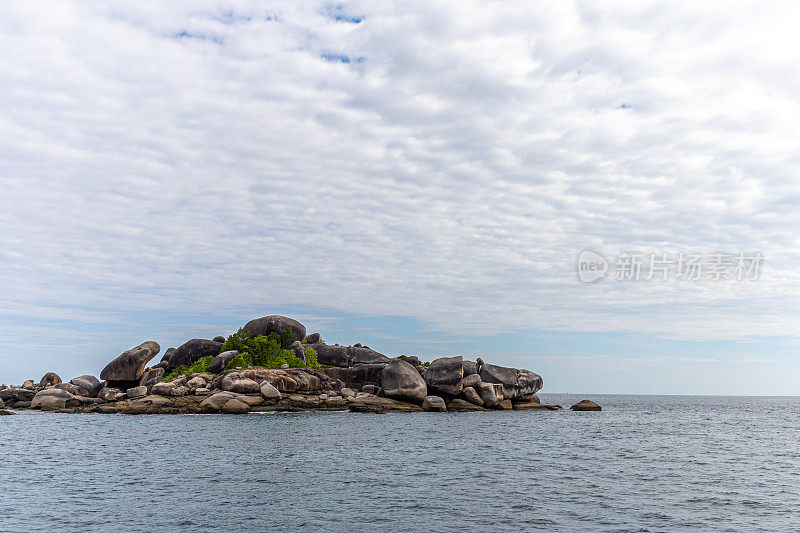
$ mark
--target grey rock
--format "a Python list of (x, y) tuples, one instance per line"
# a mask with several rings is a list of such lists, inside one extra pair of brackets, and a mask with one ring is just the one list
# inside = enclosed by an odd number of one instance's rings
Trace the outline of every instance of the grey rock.
[(355, 391), (349, 388), (345, 387), (346, 388), (342, 388), (340, 392), (341, 396), (346, 397), (355, 397), (356, 395)]
[(226, 391), (245, 394), (250, 393), (257, 393), (260, 389), (259, 383), (252, 379), (242, 377), (237, 373), (232, 373), (227, 375), (222, 379), (221, 388)]
[(167, 364), (169, 360), (176, 350), (177, 349), (173, 347), (169, 347), (164, 353), (162, 357), (161, 362), (167, 362)]
[(426, 398), (428, 389), (425, 381), (416, 369), (410, 364), (400, 359), (395, 359), (383, 368), (381, 378), (381, 385), (386, 396), (390, 398), (407, 400), (416, 403), (422, 403)]
[(239, 414), (246, 413), (250, 410), (250, 406), (246, 403), (237, 398), (233, 398), (228, 400), (222, 408), (222, 413), (233, 414)]
[(200, 404), (200, 408), (206, 411), (220, 411), (225, 404), (231, 399), (236, 398), (237, 394), (225, 391), (224, 391), (216, 393), (202, 401)]
[(217, 336), (212, 339), (215, 342), (225, 343), (226, 342), (226, 338), (222, 336)]
[(190, 391), (189, 391), (188, 387), (184, 386), (177, 386), (172, 389), (171, 394), (174, 397), (179, 397), (188, 395)]
[(462, 363), (464, 377), (471, 375), (478, 374), (478, 366), (476, 362), (464, 360)]
[(497, 406), (503, 399), (502, 394), (502, 385), (482, 382), (479, 386), (477, 390), (483, 401), (486, 407), (493, 408)]
[(244, 327), (250, 331), (253, 335), (267, 335), (273, 332), (280, 334), (284, 328), (289, 328), (292, 332), (293, 336), (293, 340), (297, 340), (301, 341), (305, 339), (306, 335), (306, 328), (299, 322), (293, 319), (279, 315), (271, 315), (249, 321)]
[(271, 402), (276, 402), (281, 400), (282, 396), (279, 390), (272, 385), (267, 381), (261, 383), (260, 392), (264, 399)]
[(351, 366), (362, 364), (384, 364), (390, 361), (388, 357), (367, 347), (354, 347), (349, 348), (350, 354), (350, 362)]
[(186, 386), (192, 392), (199, 388), (205, 388), (208, 384), (206, 380), (201, 377), (197, 376), (192, 378), (187, 381)]
[(295, 341), (291, 344), (290, 348), (293, 352), (296, 357), (305, 362), (305, 355), (303, 347), (300, 341)]
[(601, 406), (594, 402), (588, 399), (584, 399), (570, 407), (570, 410), (575, 411), (600, 411), (602, 410)]
[(445, 357), (434, 360), (423, 375), (428, 388), (452, 396), (457, 396), (462, 391), (463, 365), (463, 361), (461, 356)]
[(542, 386), (542, 378), (538, 375), (528, 370), (511, 368), (488, 364), (484, 364), (480, 370), (481, 381), (489, 383), (498, 383), (502, 385), (503, 389), (503, 398), (511, 400), (518, 398), (524, 398), (539, 391)]
[(240, 352), (236, 350), (230, 350), (223, 352), (219, 353), (214, 359), (212, 363), (208, 366), (207, 371), (216, 374), (223, 372), (228, 364), (237, 356)]
[(150, 393), (165, 396), (171, 396), (173, 389), (177, 387), (174, 383), (170, 382), (159, 382), (154, 384)]
[(482, 382), (481, 378), (479, 374), (470, 374), (465, 376), (462, 381), (462, 385), (464, 388), (469, 387), (477, 388), (480, 383)]
[(22, 387), (28, 389), (34, 389), (35, 387), (34, 381), (29, 379), (24, 381)]
[(350, 357), (348, 349), (346, 347), (317, 344), (312, 347), (316, 351), (318, 363), (325, 365), (330, 365), (338, 367), (350, 367)]
[(413, 366), (420, 366), (420, 361), (418, 357), (416, 356), (409, 356), (406, 358), (406, 362), (407, 362)]
[(459, 398), (455, 398), (450, 401), (447, 405), (448, 411), (460, 412), (469, 411), (485, 411), (485, 409), (480, 406)]
[(76, 386), (88, 391), (90, 397), (96, 397), (98, 393), (103, 386), (102, 382), (94, 376), (90, 375), (83, 375), (70, 380), (70, 383)]
[(47, 387), (63, 383), (62, 380), (56, 373), (52, 372), (47, 372), (41, 379), (39, 383), (39, 387)]
[(46, 410), (52, 410), (64, 408), (66, 406), (66, 402), (73, 399), (73, 395), (66, 391), (55, 388), (49, 388), (40, 391), (36, 394), (31, 402), (31, 408)]
[(475, 405), (481, 406), (485, 405), (483, 400), (476, 390), (476, 389), (470, 386), (471, 387), (465, 387), (462, 392), (464, 399)]
[(306, 345), (307, 344), (319, 344), (321, 341), (321, 337), (320, 333), (312, 333), (307, 336), (305, 340)]
[(100, 375), (100, 379), (112, 381), (138, 381), (143, 374), (145, 366), (160, 350), (160, 346), (155, 341), (147, 341), (136, 347), (124, 352), (108, 364), (103, 370)]
[(366, 393), (371, 394), (378, 396), (384, 396), (384, 392), (382, 388), (376, 385), (369, 384), (363, 386), (361, 390)]
[(1, 409), (5, 408), (5, 404), (3, 400), (1, 398), (0, 401), (0, 409)]
[(139, 382), (139, 386), (150, 386), (162, 381), (166, 373), (165, 368), (161, 367), (153, 367), (146, 371), (143, 375)]
[(436, 396), (427, 396), (424, 400), (421, 408), (425, 411), (432, 411), (443, 412), (447, 411), (446, 404), (443, 398)]
[(127, 390), (127, 396), (130, 398), (138, 398), (143, 397), (147, 395), (147, 386), (139, 386), (137, 387), (131, 388)]
[(89, 391), (86, 390), (71, 383), (60, 383), (53, 386), (56, 388), (67, 391), (74, 396), (89, 397), (91, 396)]
[(220, 352), (223, 343), (205, 339), (192, 339), (178, 347), (169, 360), (169, 368), (174, 369), (181, 365), (190, 365), (203, 357), (212, 356), (217, 356)]

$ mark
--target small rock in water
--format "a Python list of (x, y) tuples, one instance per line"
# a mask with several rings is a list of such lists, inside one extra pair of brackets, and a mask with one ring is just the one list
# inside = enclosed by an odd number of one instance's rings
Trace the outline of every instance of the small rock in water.
[(601, 411), (601, 406), (594, 402), (587, 399), (585, 399), (571, 406), (570, 409), (573, 411)]

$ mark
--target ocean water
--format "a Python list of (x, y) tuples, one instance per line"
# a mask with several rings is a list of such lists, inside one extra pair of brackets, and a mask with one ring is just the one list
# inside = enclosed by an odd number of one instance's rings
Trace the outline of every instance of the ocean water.
[[(319, 413), (161, 416), (75, 415), (31, 412), (0, 418), (0, 531), (300, 531), (535, 531), (786, 531), (798, 529), (800, 513), (800, 399), (781, 397), (590, 396), (604, 407), (602, 412), (529, 412), (385, 414)], [(568, 406), (584, 396), (541, 394), (542, 401)]]

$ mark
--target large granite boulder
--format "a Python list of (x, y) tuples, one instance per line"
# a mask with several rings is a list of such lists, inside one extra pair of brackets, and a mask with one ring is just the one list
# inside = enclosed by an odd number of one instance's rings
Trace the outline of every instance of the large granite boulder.
[(62, 383), (62, 379), (56, 373), (52, 372), (47, 372), (41, 379), (39, 383), (39, 387), (48, 387)]
[(169, 368), (174, 369), (182, 365), (190, 365), (204, 357), (211, 356), (216, 356), (220, 353), (223, 343), (205, 339), (192, 339), (178, 347), (169, 360)]
[(97, 377), (90, 375), (84, 375), (71, 379), (70, 383), (89, 392), (89, 397), (96, 397), (101, 388), (102, 390), (103, 384)]
[(74, 396), (86, 397), (90, 397), (90, 392), (87, 390), (77, 386), (71, 383), (60, 383), (55, 385), (54, 384), (54, 388), (67, 391)]
[(430, 389), (452, 396), (458, 396), (462, 389), (463, 369), (463, 361), (461, 356), (445, 357), (434, 360), (423, 375), (425, 381)]
[(338, 346), (335, 345), (331, 346), (321, 344), (317, 344), (312, 346), (316, 353), (318, 364), (345, 368), (350, 366), (350, 356), (348, 347)]
[(263, 335), (267, 335), (270, 333), (281, 333), (283, 329), (288, 328), (292, 331), (293, 337), (292, 341), (297, 340), (302, 342), (306, 336), (306, 328), (299, 322), (293, 319), (279, 315), (268, 316), (252, 320), (245, 324), (244, 328), (249, 330), (254, 336)]
[(503, 398), (511, 400), (518, 398), (524, 398), (539, 391), (542, 387), (542, 378), (538, 375), (528, 370), (503, 367), (489, 364), (484, 364), (480, 371), (480, 376), (482, 381), (488, 383), (497, 383), (502, 384), (503, 390)]
[(282, 396), (280, 392), (273, 386), (267, 381), (266, 381), (261, 384), (260, 391), (261, 394), (264, 399), (271, 402), (276, 402), (281, 400)]
[(363, 347), (354, 347), (349, 348), (350, 354), (350, 365), (353, 366), (361, 364), (375, 364), (380, 363), (384, 364), (390, 361), (388, 357), (369, 348)]
[(161, 362), (168, 362), (169, 360), (176, 350), (177, 349), (173, 347), (169, 347), (164, 353), (162, 357)]
[(159, 344), (153, 341), (147, 341), (140, 345), (124, 352), (108, 364), (102, 371), (99, 379), (111, 381), (138, 381), (143, 374), (145, 366), (160, 350)]
[(50, 388), (38, 391), (31, 402), (31, 408), (46, 410), (52, 410), (64, 408), (67, 402), (73, 399), (75, 397), (68, 392), (57, 388)]
[(400, 359), (395, 359), (382, 369), (381, 380), (381, 385), (387, 397), (419, 403), (423, 402), (427, 395), (427, 386), (425, 381), (414, 366)]
[(477, 362), (464, 360), (462, 363), (463, 369), (463, 374), (465, 378), (470, 375), (478, 375), (478, 367)]
[(214, 359), (212, 363), (207, 368), (207, 372), (214, 374), (218, 374), (225, 370), (226, 367), (240, 352), (236, 350), (230, 350), (223, 352), (219, 353)]
[(313, 333), (308, 335), (304, 341), (307, 344), (317, 344), (321, 343), (321, 337), (320, 333)]
[(237, 373), (231, 373), (222, 378), (221, 387), (224, 391), (239, 393), (256, 393), (260, 391), (259, 383), (252, 379), (243, 376)]
[(502, 390), (502, 385), (493, 383), (481, 382), (478, 387), (477, 390), (486, 407), (493, 408), (498, 406), (503, 401)]

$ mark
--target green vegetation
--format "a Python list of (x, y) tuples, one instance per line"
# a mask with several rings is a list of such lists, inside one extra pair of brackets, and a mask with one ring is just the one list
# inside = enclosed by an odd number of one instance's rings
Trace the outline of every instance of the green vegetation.
[(239, 368), (244, 368), (248, 366), (258, 366), (268, 368), (278, 368), (285, 363), (292, 367), (318, 367), (315, 350), (309, 348), (305, 349), (306, 362), (299, 358), (289, 348), (294, 340), (290, 329), (286, 328), (279, 334), (274, 332), (267, 335), (254, 336), (249, 330), (243, 328), (231, 335), (222, 347), (220, 351), (235, 350), (241, 352), (226, 367), (226, 369)]
[(189, 375), (195, 373), (200, 373), (205, 372), (208, 367), (214, 360), (214, 356), (208, 356), (200, 359), (191, 365), (182, 365), (178, 367), (164, 377), (162, 381), (170, 381), (182, 375)]

